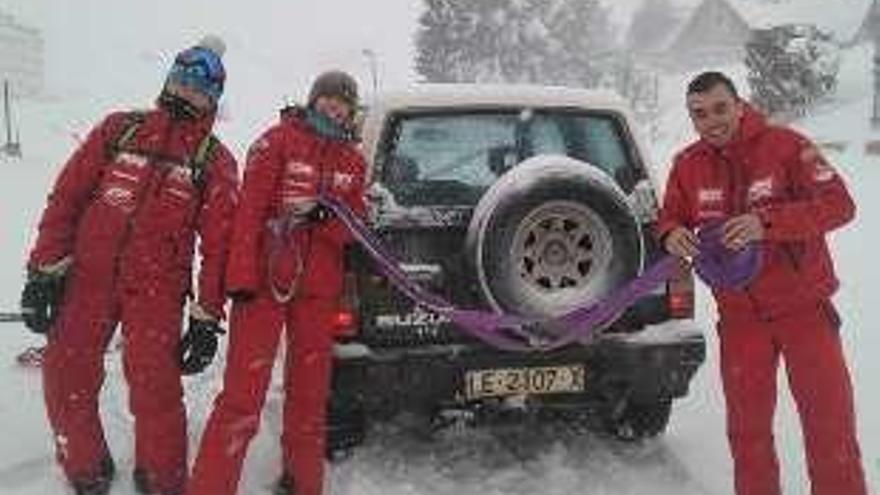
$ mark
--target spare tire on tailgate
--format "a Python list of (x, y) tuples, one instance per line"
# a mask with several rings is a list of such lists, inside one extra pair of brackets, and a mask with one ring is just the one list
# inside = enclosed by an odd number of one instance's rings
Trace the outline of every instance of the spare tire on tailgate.
[(556, 316), (581, 305), (591, 303), (640, 273), (643, 262), (643, 247), (640, 225), (628, 206), (624, 193), (605, 172), (588, 163), (563, 156), (541, 155), (526, 160), (503, 175), (482, 197), (476, 208), (468, 230), (467, 247), (483, 295), (494, 309), (527, 315)]

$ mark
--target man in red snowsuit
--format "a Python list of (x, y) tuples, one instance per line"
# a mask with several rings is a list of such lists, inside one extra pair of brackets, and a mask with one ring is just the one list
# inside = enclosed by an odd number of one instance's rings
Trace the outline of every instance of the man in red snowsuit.
[(760, 243), (762, 266), (756, 277), (742, 289), (713, 289), (720, 317), (718, 325), (722, 377), (726, 400), (728, 437), (735, 468), (735, 486), (737, 495), (779, 495), (781, 491), (772, 428), (777, 395), (776, 382), (780, 357), (784, 357), (789, 384), (801, 419), (813, 495), (865, 495), (866, 489), (857, 439), (851, 386), (838, 332), (840, 321), (830, 298), (839, 286), (824, 235), (852, 220), (856, 209), (843, 181), (809, 140), (792, 130), (768, 124), (762, 115), (738, 98), (734, 84), (723, 74), (709, 71), (696, 77), (687, 88), (687, 105), (693, 125), (701, 138), (677, 154), (667, 185), (658, 231), (666, 250), (681, 257), (694, 257), (699, 251), (694, 228), (721, 223), (723, 245), (736, 251), (751, 243)]
[[(104, 377), (104, 354), (119, 323), (124, 339), (122, 354), (125, 375), (130, 388), (130, 408), (135, 420), (135, 484), (140, 493), (180, 494), (185, 486), (187, 434), (180, 372), (200, 372), (212, 359), (225, 301), (224, 271), (239, 180), (234, 156), (210, 134), (225, 79), (221, 58), (224, 46), (216, 37), (206, 37), (200, 44), (178, 54), (154, 110), (113, 113), (95, 127), (65, 165), (49, 197), (28, 263), (30, 277), (21, 299), (27, 326), (48, 336), (43, 367), (46, 408), (57, 445), (57, 457), (76, 494), (106, 494), (115, 472), (100, 420), (98, 398)], [(201, 262), (195, 300), (191, 303), (189, 329), (181, 341), (182, 309), (191, 290), (191, 268), (196, 235), (200, 240)]]
[(318, 76), (311, 89), (307, 107), (285, 110), (280, 121), (263, 134), (249, 149), (240, 205), (235, 221), (232, 252), (227, 270), (228, 285), (233, 296), (230, 338), (223, 390), (218, 397), (205, 431), (187, 490), (188, 495), (228, 495), (235, 494), (246, 449), (257, 428), (281, 334), (285, 327), (286, 359), (284, 375), (285, 396), (282, 439), (283, 473), (277, 492), (316, 495), (322, 493), (325, 449), (325, 418), (330, 382), (334, 326), (343, 288), (343, 248), (352, 238), (340, 220), (333, 218), (315, 202), (319, 194), (332, 196), (348, 205), (357, 214), (364, 215), (364, 161), (354, 142), (353, 117), (357, 102), (356, 83), (348, 74), (332, 71)]

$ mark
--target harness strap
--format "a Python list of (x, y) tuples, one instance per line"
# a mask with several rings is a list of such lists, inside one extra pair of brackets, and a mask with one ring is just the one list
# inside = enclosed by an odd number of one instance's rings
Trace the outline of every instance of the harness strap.
[[(207, 184), (207, 169), (213, 157), (213, 153), (219, 144), (219, 140), (211, 133), (201, 140), (195, 154), (187, 160), (185, 166), (190, 170), (193, 184), (201, 194)], [(114, 139), (110, 141), (106, 147), (107, 157), (111, 158), (120, 152), (126, 150), (141, 126), (146, 120), (146, 113), (139, 111), (134, 111), (126, 114), (124, 123), (120, 131)]]

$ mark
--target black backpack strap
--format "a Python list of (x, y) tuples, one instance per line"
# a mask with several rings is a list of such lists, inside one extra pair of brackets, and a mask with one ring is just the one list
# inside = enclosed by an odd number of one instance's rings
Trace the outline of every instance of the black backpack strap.
[(213, 157), (214, 152), (219, 144), (219, 140), (212, 134), (208, 134), (200, 143), (194, 156), (190, 158), (187, 165), (190, 170), (193, 184), (198, 191), (203, 191), (207, 184), (207, 169)]
[(126, 147), (133, 138), (139, 128), (146, 119), (146, 113), (139, 111), (133, 111), (127, 113), (124, 117), (124, 121), (115, 137), (105, 143), (105, 154), (108, 160), (112, 160), (116, 155)]

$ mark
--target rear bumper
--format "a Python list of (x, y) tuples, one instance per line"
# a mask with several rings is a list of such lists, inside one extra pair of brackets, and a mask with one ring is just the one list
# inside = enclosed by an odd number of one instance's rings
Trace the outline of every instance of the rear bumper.
[(690, 380), (705, 358), (705, 340), (701, 331), (689, 319), (645, 327), (643, 331), (632, 334), (607, 335), (588, 345), (577, 345), (550, 352), (517, 353), (500, 351), (481, 345), (446, 345), (374, 349), (357, 343), (337, 344), (334, 377), (334, 395), (341, 400), (356, 400), (370, 410), (383, 410), (389, 414), (404, 409), (430, 408), (442, 404), (464, 404), (464, 376), (470, 370), (552, 366), (582, 364), (585, 369), (585, 391), (541, 396), (549, 404), (568, 404), (625, 397), (640, 401), (680, 397), (687, 393)]

